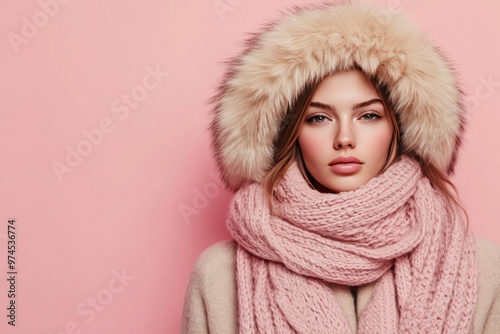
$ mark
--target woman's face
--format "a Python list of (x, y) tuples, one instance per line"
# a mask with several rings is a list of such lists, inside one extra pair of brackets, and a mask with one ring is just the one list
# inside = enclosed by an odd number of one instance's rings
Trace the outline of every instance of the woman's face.
[(322, 80), (314, 92), (310, 103), (305, 112), (305, 119), (299, 134), (298, 141), (306, 168), (313, 178), (312, 183), (320, 192), (343, 192), (355, 190), (380, 173), (384, 166), (387, 159), (394, 129), (380, 96), (367, 77), (357, 69), (344, 72), (339, 72), (329, 76)]

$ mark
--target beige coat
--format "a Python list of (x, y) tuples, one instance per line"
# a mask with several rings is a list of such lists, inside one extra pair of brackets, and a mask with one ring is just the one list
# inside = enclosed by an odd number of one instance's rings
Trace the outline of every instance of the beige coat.
[[(238, 334), (237, 298), (236, 283), (236, 242), (232, 240), (226, 240), (215, 244), (206, 249), (199, 257), (194, 266), (186, 292), (182, 321), (181, 334)], [(474, 334), (500, 334), (500, 248), (493, 243), (480, 239), (476, 239), (479, 281), (479, 292), (473, 321)], [(356, 333), (357, 323), (364, 308), (372, 296), (375, 283), (359, 287), (357, 298), (357, 312), (355, 308), (354, 298), (348, 286), (332, 284), (332, 288), (339, 304), (349, 322), (352, 332)]]

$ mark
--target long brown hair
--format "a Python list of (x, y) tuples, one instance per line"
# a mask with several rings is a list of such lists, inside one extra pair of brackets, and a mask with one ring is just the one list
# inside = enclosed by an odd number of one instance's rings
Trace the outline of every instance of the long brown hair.
[[(275, 186), (282, 178), (293, 161), (297, 161), (300, 171), (311, 188), (314, 188), (308, 175), (297, 139), (306, 115), (306, 110), (310, 103), (313, 94), (321, 79), (308, 83), (302, 90), (293, 104), (289, 106), (284, 120), (281, 125), (278, 135), (274, 143), (275, 153), (272, 166), (267, 172), (263, 180), (263, 185), (271, 210), (273, 209), (274, 201), (273, 190)], [(460, 209), (465, 214), (468, 226), (468, 216), (459, 199), (458, 192), (448, 175), (437, 168), (434, 164), (425, 161), (420, 157), (411, 151), (407, 151), (401, 144), (400, 127), (397, 115), (394, 111), (390, 98), (390, 93), (384, 83), (374, 76), (367, 76), (383, 101), (385, 109), (393, 127), (393, 135), (387, 159), (381, 173), (385, 171), (397, 158), (403, 154), (409, 155), (413, 157), (419, 162), (423, 175), (427, 177), (433, 187), (443, 195), (448, 205), (453, 205)], [(360, 70), (357, 66), (355, 69)]]

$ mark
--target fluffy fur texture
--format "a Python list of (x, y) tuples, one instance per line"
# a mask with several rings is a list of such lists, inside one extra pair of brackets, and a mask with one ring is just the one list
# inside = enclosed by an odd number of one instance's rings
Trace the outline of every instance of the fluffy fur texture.
[(461, 93), (452, 67), (445, 57), (401, 15), (371, 5), (356, 3), (343, 3), (315, 8), (297, 10), (284, 16), (279, 22), (270, 24), (260, 33), (256, 34), (248, 41), (246, 50), (239, 56), (230, 61), (228, 70), (218, 92), (212, 100), (214, 117), (210, 126), (212, 137), (211, 143), (219, 170), (226, 188), (236, 190), (248, 181), (260, 181), (271, 166), (275, 154), (273, 144), (288, 108), (296, 99), (307, 83), (320, 79), (332, 73), (358, 66), (369, 76), (375, 76), (388, 86), (390, 99), (400, 123), (403, 153), (414, 153), (450, 175), (453, 171), (465, 122)]
[(295, 160), (275, 190), (278, 203), (272, 214), (261, 185), (256, 183), (239, 188), (231, 203), (227, 224), (229, 230), (237, 242), (237, 272), (239, 333), (251, 334), (264, 333), (352, 333), (344, 314), (339, 307), (329, 282), (351, 286), (355, 286), (377, 281), (373, 296), (360, 315), (357, 333), (432, 333), (463, 334), (470, 333), (472, 317), (477, 296), (477, 275), (474, 240), (471, 232), (465, 230), (459, 211), (447, 206), (443, 197), (432, 188), (427, 178), (423, 177), (418, 163), (407, 156), (403, 156), (383, 173), (354, 191), (335, 194), (321, 193), (309, 187)]

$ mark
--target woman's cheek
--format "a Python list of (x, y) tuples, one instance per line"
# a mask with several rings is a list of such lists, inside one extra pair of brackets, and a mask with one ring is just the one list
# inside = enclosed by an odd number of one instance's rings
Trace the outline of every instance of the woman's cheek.
[(392, 126), (388, 125), (387, 126), (383, 126), (378, 129), (368, 137), (364, 141), (370, 143), (372, 153), (373, 151), (376, 155), (384, 158), (384, 163), (388, 153), (393, 135), (393, 131)]
[(325, 135), (325, 131), (320, 131), (317, 129), (304, 129), (299, 136), (299, 145), (301, 149), (303, 156), (307, 159), (308, 157), (312, 158), (319, 155), (326, 153), (327, 152), (322, 152), (328, 144), (328, 139)]

